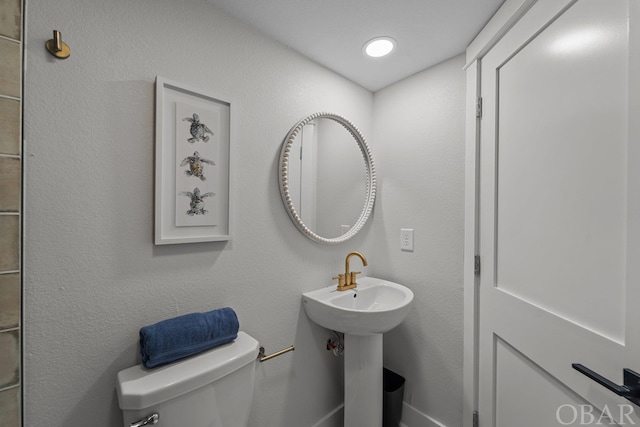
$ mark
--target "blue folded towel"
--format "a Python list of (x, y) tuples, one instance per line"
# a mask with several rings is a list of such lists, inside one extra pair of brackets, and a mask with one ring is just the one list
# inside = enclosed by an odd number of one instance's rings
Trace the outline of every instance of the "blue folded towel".
[(162, 321), (152, 325), (146, 326), (140, 329), (140, 349), (143, 365), (148, 368), (160, 366), (210, 349), (234, 340), (239, 329), (239, 322), (236, 314), (232, 308), (227, 307), (203, 313), (193, 313)]

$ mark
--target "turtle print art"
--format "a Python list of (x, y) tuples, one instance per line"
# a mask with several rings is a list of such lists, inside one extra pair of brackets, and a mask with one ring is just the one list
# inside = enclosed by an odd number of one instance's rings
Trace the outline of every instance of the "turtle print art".
[(175, 133), (176, 149), (175, 161), (176, 172), (175, 176), (176, 206), (175, 210), (176, 222), (176, 227), (203, 226), (217, 226), (219, 215), (219, 203), (215, 195), (219, 192), (217, 175), (219, 169), (216, 164), (219, 142), (216, 134), (219, 126), (219, 114), (195, 104), (176, 103), (176, 118)]
[(191, 138), (187, 139), (189, 143), (194, 143), (198, 141), (208, 142), (210, 138), (207, 134), (213, 135), (213, 133), (206, 124), (201, 122), (198, 114), (193, 113), (191, 117), (187, 117), (182, 120), (191, 122), (190, 128), (190, 132)]
[[(156, 75), (155, 88), (155, 182), (154, 243), (159, 245), (222, 241), (230, 240), (231, 221), (230, 202), (231, 197), (232, 125), (231, 102), (215, 95)], [(208, 86), (216, 86), (225, 83), (216, 79), (208, 79)]]
[(185, 213), (190, 216), (199, 215), (205, 215), (206, 213), (204, 199), (208, 197), (212, 197), (216, 195), (212, 192), (202, 193), (198, 187), (195, 187), (192, 192), (180, 192), (180, 195), (185, 196), (190, 198), (190, 208)]
[(184, 172), (188, 176), (193, 176), (199, 178), (203, 181), (207, 179), (204, 175), (204, 164), (215, 165), (215, 161), (200, 157), (199, 152), (195, 151), (192, 156), (186, 156), (180, 164), (180, 166), (184, 166), (189, 165), (189, 169)]

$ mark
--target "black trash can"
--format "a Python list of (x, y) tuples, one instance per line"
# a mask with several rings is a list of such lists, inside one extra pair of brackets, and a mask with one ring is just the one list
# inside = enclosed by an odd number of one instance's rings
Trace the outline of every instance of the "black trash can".
[(404, 388), (405, 378), (398, 374), (386, 368), (383, 368), (383, 427), (398, 427), (401, 419)]

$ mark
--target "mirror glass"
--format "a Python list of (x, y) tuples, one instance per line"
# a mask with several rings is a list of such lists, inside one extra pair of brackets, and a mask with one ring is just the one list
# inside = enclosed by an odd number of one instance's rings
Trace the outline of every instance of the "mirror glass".
[(292, 128), (285, 140), (281, 151), (279, 172), (280, 190), (289, 215), (298, 228), (311, 239), (323, 243), (338, 243), (353, 237), (363, 226), (370, 214), (375, 198), (375, 172), (370, 150), (359, 130), (348, 119), (331, 113), (317, 113), (303, 119)]

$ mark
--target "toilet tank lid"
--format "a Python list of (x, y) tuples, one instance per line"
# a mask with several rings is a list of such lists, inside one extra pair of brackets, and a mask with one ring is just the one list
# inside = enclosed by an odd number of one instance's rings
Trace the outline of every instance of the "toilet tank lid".
[(236, 339), (232, 342), (166, 366), (151, 369), (147, 369), (142, 364), (120, 371), (117, 376), (117, 390), (120, 408), (124, 410), (131, 410), (144, 409), (179, 396), (211, 383), (256, 360), (258, 352), (258, 342), (248, 334), (240, 331)]

